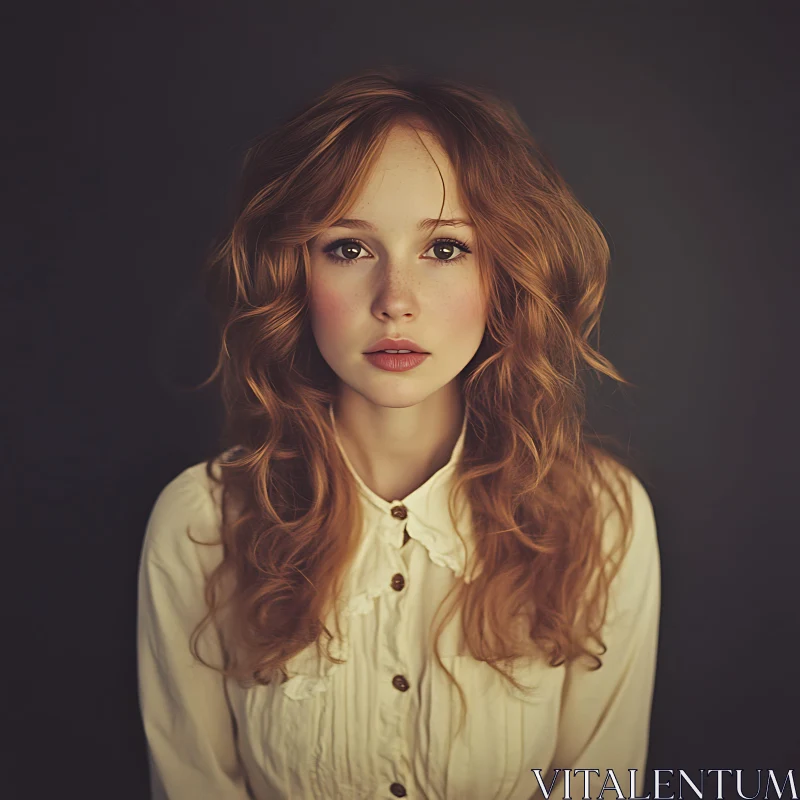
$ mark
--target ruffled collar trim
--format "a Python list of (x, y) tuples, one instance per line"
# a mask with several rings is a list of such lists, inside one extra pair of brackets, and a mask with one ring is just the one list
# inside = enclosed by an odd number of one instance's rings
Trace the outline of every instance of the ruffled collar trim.
[[(376, 574), (366, 563), (375, 557), (374, 548), (369, 548), (370, 531), (374, 531), (398, 550), (402, 545), (403, 531), (407, 526), (409, 535), (423, 545), (434, 563), (448, 568), (457, 576), (469, 582), (471, 576), (464, 573), (474, 550), (470, 509), (461, 497), (455, 504), (456, 529), (451, 521), (448, 510), (448, 499), (453, 483), (453, 475), (463, 451), (467, 424), (467, 414), (465, 413), (460, 433), (447, 463), (405, 497), (387, 501), (375, 493), (366, 485), (349, 460), (337, 431), (332, 403), (329, 414), (336, 441), (344, 461), (353, 477), (361, 499), (368, 531), (356, 562), (367, 572), (359, 571), (362, 575)], [(363, 589), (352, 597), (351, 605), (354, 613), (371, 608), (371, 598), (385, 592), (382, 584), (373, 591)], [(405, 507), (405, 518), (396, 518), (391, 511), (399, 506)], [(459, 531), (464, 539), (463, 544), (459, 536)]]

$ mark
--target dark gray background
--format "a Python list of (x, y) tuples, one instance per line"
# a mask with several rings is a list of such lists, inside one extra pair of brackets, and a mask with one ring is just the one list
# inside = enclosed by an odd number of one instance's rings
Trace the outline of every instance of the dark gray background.
[(5, 29), (6, 203), (1, 280), (5, 386), (3, 484), (8, 490), (2, 581), (9, 592), (4, 629), (5, 725), (14, 739), (3, 783), (8, 797), (43, 797), (77, 788), (81, 797), (146, 797), (146, 765), (136, 694), (135, 599), (139, 551), (148, 513), (159, 490), (182, 469), (216, 451), (219, 416), (214, 390), (188, 392), (210, 369), (213, 341), (196, 282), (201, 258), (229, 212), (233, 182), (246, 142), (341, 77), (368, 66), (407, 64), (492, 88), (510, 99), (607, 235), (613, 250), (608, 298), (601, 324), (600, 348), (638, 388), (596, 390), (591, 405), (592, 424), (630, 446), (655, 507), (662, 556), (663, 606), (649, 768), (800, 768), (798, 576), (797, 272), (798, 62), (794, 49), (796, 3), (589, 3), (527, 3), (517, 12), (494, 3), (419, 7), (375, 2), (315, 10), (313, 5), (166, 3), (32, 7)]

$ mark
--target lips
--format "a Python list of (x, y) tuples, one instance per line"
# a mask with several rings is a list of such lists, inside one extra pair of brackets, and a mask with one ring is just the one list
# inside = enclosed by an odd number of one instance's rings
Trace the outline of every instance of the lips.
[(380, 351), (365, 354), (365, 358), (372, 366), (385, 371), (398, 373), (413, 370), (427, 359), (428, 353), (408, 352), (401, 352), (395, 353)]
[(394, 339), (386, 337), (376, 342), (368, 348), (365, 354), (367, 354), (389, 350), (407, 350), (416, 353), (427, 354), (428, 352), (411, 339), (403, 338)]

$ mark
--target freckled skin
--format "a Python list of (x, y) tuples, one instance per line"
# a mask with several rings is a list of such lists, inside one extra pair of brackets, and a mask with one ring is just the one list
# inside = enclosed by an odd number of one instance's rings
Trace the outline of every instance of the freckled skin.
[[(321, 354), (340, 379), (342, 400), (357, 404), (365, 414), (383, 413), (378, 409), (420, 407), (438, 414), (459, 390), (455, 379), (477, 351), (485, 329), (486, 303), (481, 291), (473, 228), (467, 227), (441, 227), (431, 232), (416, 229), (421, 218), (439, 218), (442, 198), (442, 177), (446, 188), (446, 201), (440, 215), (444, 218), (467, 218), (449, 159), (431, 134), (418, 129), (428, 151), (410, 127), (396, 124), (361, 194), (344, 216), (371, 221), (377, 230), (332, 228), (310, 243), (311, 261), (310, 323)], [(375, 341), (385, 335), (409, 337), (432, 354), (417, 368), (396, 374), (371, 366), (362, 353)], [(466, 243), (473, 252), (452, 263), (441, 263), (435, 259), (449, 253), (431, 245), (439, 238), (456, 238)], [(322, 251), (327, 245), (344, 238), (358, 239), (363, 249), (337, 248), (335, 255), (357, 256), (348, 263), (335, 263)], [(455, 245), (451, 259), (463, 252)], [(430, 156), (442, 172), (441, 178)]]

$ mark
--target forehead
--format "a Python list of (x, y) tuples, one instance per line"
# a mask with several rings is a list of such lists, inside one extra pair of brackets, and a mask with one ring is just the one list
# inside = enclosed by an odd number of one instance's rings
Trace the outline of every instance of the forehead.
[(417, 159), (429, 162), (432, 158), (436, 163), (443, 162), (449, 166), (449, 159), (446, 153), (442, 148), (435, 133), (422, 122), (398, 120), (389, 128), (381, 155), (381, 159), (385, 162), (395, 159)]
[(436, 205), (431, 214), (436, 216), (441, 205), (443, 189), (446, 196), (445, 208), (455, 211), (459, 210), (460, 201), (456, 175), (451, 161), (433, 133), (416, 124), (398, 122), (390, 129), (383, 147), (353, 202), (349, 216), (356, 216), (355, 212), (370, 209), (377, 212), (395, 210), (412, 202), (419, 206)]

